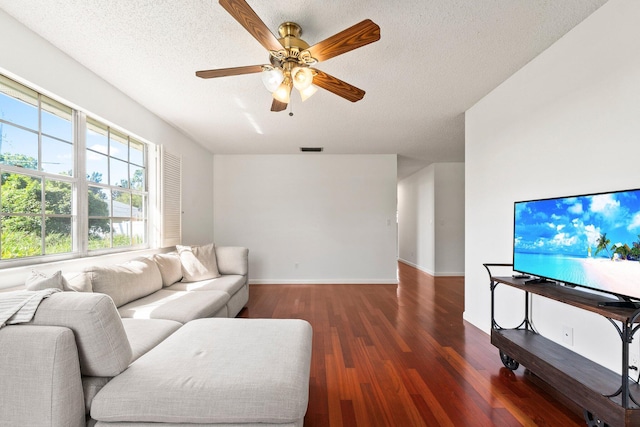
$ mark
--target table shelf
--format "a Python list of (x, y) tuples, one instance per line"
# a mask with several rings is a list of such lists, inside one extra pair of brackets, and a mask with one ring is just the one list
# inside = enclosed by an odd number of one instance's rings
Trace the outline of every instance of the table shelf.
[[(485, 264), (490, 277), (491, 295), (491, 343), (500, 350), (503, 363), (510, 369), (517, 369), (520, 363), (530, 371), (583, 409), (588, 426), (640, 426), (640, 385), (629, 378), (629, 344), (639, 326), (640, 309), (613, 307), (603, 307), (599, 303), (617, 300), (575, 288), (555, 283), (526, 284), (524, 278), (503, 277), (491, 275), (491, 268), (512, 266), (508, 264)], [(608, 369), (537, 333), (532, 326), (530, 315), (530, 295), (537, 295), (594, 313), (609, 319), (621, 337), (622, 357), (622, 375)], [(522, 290), (525, 294), (524, 318), (521, 324), (513, 329), (502, 328), (495, 320), (495, 290), (498, 285), (504, 285)]]

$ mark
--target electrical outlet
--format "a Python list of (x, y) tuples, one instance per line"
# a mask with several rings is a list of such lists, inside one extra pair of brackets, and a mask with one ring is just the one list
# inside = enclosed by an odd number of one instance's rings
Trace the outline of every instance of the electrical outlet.
[(563, 325), (562, 328), (562, 342), (567, 345), (569, 346), (573, 346), (573, 328), (569, 326)]

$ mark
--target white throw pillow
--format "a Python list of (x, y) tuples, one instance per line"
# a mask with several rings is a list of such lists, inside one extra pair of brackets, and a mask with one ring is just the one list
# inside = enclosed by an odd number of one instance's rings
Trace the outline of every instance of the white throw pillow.
[(62, 278), (63, 288), (64, 291), (87, 292), (93, 292), (91, 283), (90, 278), (88, 274), (82, 271), (78, 272), (70, 272), (63, 274)]
[(217, 262), (214, 245), (214, 243), (202, 246), (187, 246), (175, 245), (180, 257), (183, 275), (182, 282), (192, 282), (220, 277), (220, 274), (217, 267)]
[(155, 254), (152, 258), (157, 264), (161, 274), (163, 282), (163, 286), (167, 287), (181, 280), (183, 276), (180, 256), (176, 253), (165, 253), (161, 254)]
[(30, 291), (36, 291), (50, 288), (63, 289), (62, 272), (58, 271), (49, 276), (41, 272), (35, 271), (37, 270), (32, 270), (30, 275), (26, 278), (25, 285), (26, 289)]
[(93, 292), (103, 293), (109, 295), (117, 307), (151, 294), (162, 288), (162, 277), (159, 269), (156, 263), (150, 259), (145, 257), (137, 257), (121, 264), (102, 266), (94, 266), (83, 269), (90, 281)]

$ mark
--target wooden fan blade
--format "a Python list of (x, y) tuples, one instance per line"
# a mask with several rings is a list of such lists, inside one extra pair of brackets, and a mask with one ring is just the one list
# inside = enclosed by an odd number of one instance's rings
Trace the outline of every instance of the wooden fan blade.
[(250, 6), (243, 0), (219, 0), (219, 4), (243, 26), (265, 49), (278, 51), (284, 48), (278, 40)]
[(223, 69), (205, 70), (196, 72), (196, 76), (207, 79), (208, 78), (212, 78), (230, 76), (240, 75), (245, 74), (257, 73), (262, 71), (262, 65), (254, 65), (252, 66), (248, 66), (228, 68)]
[(366, 92), (358, 88), (332, 76), (317, 69), (312, 69), (317, 73), (313, 79), (313, 84), (331, 92), (352, 102), (356, 102), (362, 99)]
[(288, 105), (289, 104), (281, 102), (275, 99), (273, 99), (271, 110), (273, 112), (277, 112), (286, 110), (286, 109)]
[(380, 38), (380, 27), (371, 20), (366, 19), (322, 41), (315, 44), (308, 49), (312, 57), (319, 61), (323, 61), (379, 40)]

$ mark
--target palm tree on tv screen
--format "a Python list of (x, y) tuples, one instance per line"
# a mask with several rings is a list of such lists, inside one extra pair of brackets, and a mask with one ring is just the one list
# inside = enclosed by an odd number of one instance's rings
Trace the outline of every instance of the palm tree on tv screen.
[(601, 233), (600, 236), (597, 241), (597, 247), (595, 252), (595, 256), (597, 256), (600, 251), (604, 250), (608, 253), (607, 254), (611, 259), (611, 254), (609, 253), (608, 246), (610, 244), (610, 240), (606, 237), (606, 233)]
[(628, 244), (621, 244), (619, 245), (614, 245), (612, 248), (614, 255), (617, 254), (619, 255), (620, 259), (625, 260), (629, 259), (629, 255), (630, 256), (632, 251)]
[(631, 255), (634, 259), (639, 260), (640, 260), (640, 235), (638, 235), (638, 241), (634, 242), (633, 244), (633, 248), (631, 248)]

